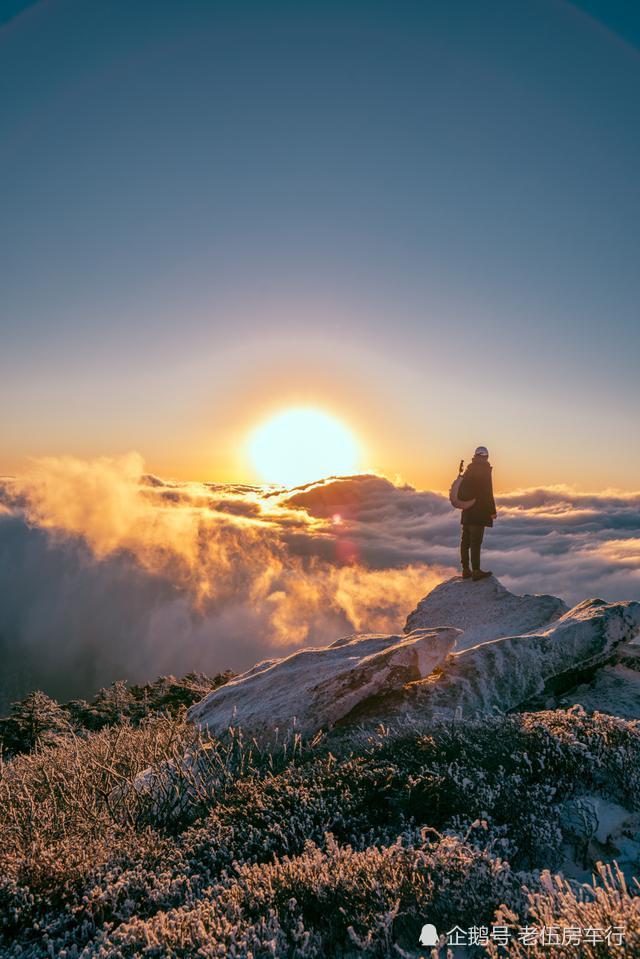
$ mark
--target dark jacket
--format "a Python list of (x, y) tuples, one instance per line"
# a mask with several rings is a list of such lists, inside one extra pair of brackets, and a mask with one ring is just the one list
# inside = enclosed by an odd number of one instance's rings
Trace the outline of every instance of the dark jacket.
[(496, 512), (492, 483), (492, 468), (489, 463), (475, 457), (465, 471), (461, 485), (458, 491), (458, 498), (465, 500), (475, 498), (476, 502), (471, 508), (462, 511), (461, 522), (465, 524), (475, 524), (487, 527), (493, 526), (493, 516)]

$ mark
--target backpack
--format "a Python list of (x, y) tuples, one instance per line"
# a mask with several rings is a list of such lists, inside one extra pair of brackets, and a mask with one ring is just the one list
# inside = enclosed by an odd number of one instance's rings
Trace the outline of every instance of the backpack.
[(468, 500), (463, 500), (458, 498), (458, 494), (463, 478), (464, 461), (460, 460), (459, 473), (452, 483), (449, 492), (449, 498), (451, 503), (454, 508), (464, 510), (472, 507), (475, 503), (475, 498)]

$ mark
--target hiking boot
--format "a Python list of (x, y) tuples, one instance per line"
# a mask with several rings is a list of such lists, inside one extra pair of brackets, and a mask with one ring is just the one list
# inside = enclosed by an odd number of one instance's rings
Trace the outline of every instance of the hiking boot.
[(479, 569), (472, 571), (472, 577), (473, 581), (478, 581), (482, 579), (486, 578), (492, 575), (492, 571), (484, 571)]
[(468, 579), (472, 577), (472, 575), (471, 570), (467, 568), (463, 568), (461, 575), (462, 579)]

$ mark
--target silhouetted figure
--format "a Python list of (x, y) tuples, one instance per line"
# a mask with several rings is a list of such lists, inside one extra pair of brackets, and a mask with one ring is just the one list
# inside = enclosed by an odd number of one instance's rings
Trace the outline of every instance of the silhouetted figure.
[(485, 528), (493, 526), (493, 521), (497, 516), (492, 484), (492, 469), (487, 448), (480, 445), (475, 451), (472, 461), (467, 468), (457, 494), (461, 500), (476, 500), (472, 506), (462, 511), (461, 561), (463, 578), (471, 578), (475, 581), (490, 576), (491, 571), (482, 571), (480, 557)]

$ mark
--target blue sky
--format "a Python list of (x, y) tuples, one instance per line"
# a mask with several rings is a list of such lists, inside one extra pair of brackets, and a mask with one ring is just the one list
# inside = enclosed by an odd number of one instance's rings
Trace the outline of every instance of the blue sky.
[(253, 480), (240, 448), (247, 430), (269, 410), (301, 402), (329, 409), (354, 428), (367, 452), (362, 467), (400, 473), (415, 484), (442, 486), (457, 459), (480, 441), (490, 446), (504, 486), (574, 481), (580, 488), (637, 487), (638, 322), (640, 29), (636, 5), (618, 3), (476, 2), (109, 2), (50, 0), (32, 5), (4, 4), (0, 24), (0, 323), (0, 402), (10, 413), (0, 424), (0, 472), (20, 471), (28, 455), (114, 455), (137, 448), (154, 471), (200, 479)]

